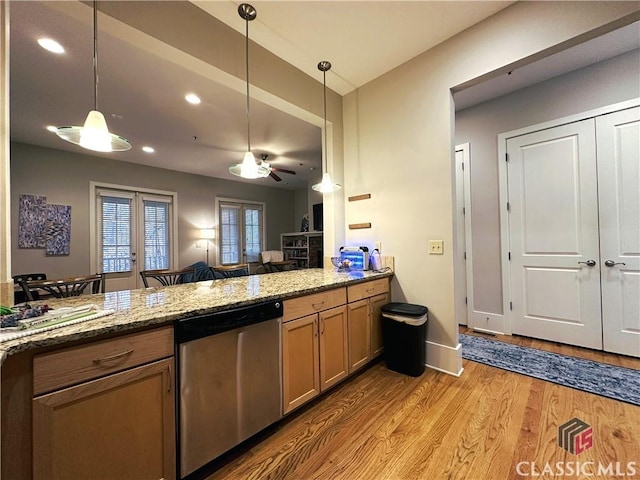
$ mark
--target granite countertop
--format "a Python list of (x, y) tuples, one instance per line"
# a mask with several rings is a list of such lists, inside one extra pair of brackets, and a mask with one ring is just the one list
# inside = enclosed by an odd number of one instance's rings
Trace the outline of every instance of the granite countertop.
[(100, 309), (113, 309), (115, 313), (100, 318), (37, 333), (12, 340), (0, 341), (0, 364), (9, 355), (33, 348), (56, 345), (149, 326), (167, 324), (191, 315), (208, 313), (270, 300), (291, 298), (374, 279), (390, 277), (393, 272), (377, 273), (372, 271), (344, 273), (326, 269), (305, 269), (261, 275), (207, 281), (167, 287), (151, 287), (146, 289), (128, 290), (37, 302), (32, 304), (46, 304), (53, 308), (60, 307), (74, 307), (93, 304)]

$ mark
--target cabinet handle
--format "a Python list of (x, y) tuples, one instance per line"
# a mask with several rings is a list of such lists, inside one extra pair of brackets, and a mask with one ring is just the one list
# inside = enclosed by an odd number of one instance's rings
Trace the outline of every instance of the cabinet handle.
[(314, 336), (318, 337), (318, 327), (317, 320), (314, 320)]
[(376, 290), (373, 288), (368, 289), (370, 288), (366, 289), (365, 289), (367, 293), (371, 294), (372, 293)]
[(134, 349), (130, 349), (130, 350), (110, 356), (96, 359), (92, 360), (95, 365), (99, 365), (105, 362), (109, 362), (129, 355), (134, 352)]
[(317, 303), (312, 303), (312, 307), (317, 310), (321, 308), (324, 304), (325, 303), (323, 299), (321, 302)]
[(325, 326), (325, 322), (324, 319), (322, 319), (320, 320), (322, 328), (322, 329), (320, 333), (322, 335), (324, 335)]

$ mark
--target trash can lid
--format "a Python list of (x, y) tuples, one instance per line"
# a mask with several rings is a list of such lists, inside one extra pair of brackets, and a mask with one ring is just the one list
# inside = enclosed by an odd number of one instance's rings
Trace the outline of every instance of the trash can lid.
[(412, 317), (421, 317), (425, 315), (428, 311), (427, 307), (421, 305), (398, 302), (393, 302), (384, 305), (381, 310), (384, 313), (407, 316)]

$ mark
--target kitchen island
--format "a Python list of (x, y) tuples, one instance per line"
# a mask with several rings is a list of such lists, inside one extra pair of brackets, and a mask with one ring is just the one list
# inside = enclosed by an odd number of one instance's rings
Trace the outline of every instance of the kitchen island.
[[(147, 463), (136, 460), (137, 472), (126, 472), (138, 478), (175, 478), (175, 371), (173, 353), (173, 323), (178, 320), (274, 300), (284, 300), (284, 317), (282, 327), (285, 414), (360, 368), (379, 353), (379, 341), (371, 325), (372, 319), (379, 316), (380, 303), (389, 300), (388, 285), (392, 273), (358, 272), (345, 273), (319, 269), (312, 269), (118, 292), (47, 301), (52, 308), (96, 304), (99, 309), (115, 310), (111, 315), (0, 343), (2, 359), (2, 478), (56, 478), (92, 468), (99, 470), (100, 460), (135, 451), (138, 437), (150, 442), (144, 457)], [(89, 445), (86, 451), (67, 454), (56, 450), (56, 445), (63, 445), (86, 434), (86, 423), (96, 424), (95, 441), (114, 437), (105, 430), (127, 425), (136, 435), (123, 434), (126, 441), (100, 445)], [(110, 416), (100, 415), (118, 402), (126, 406)], [(309, 340), (316, 343), (311, 354), (300, 349), (300, 345)], [(335, 329), (329, 344), (325, 339), (324, 325)], [(315, 375), (298, 370), (307, 364), (316, 369)], [(69, 418), (82, 418), (78, 426)], [(335, 338), (342, 338), (342, 344), (336, 345)], [(321, 376), (329, 370), (327, 379)], [(310, 360), (305, 365), (301, 358)]]

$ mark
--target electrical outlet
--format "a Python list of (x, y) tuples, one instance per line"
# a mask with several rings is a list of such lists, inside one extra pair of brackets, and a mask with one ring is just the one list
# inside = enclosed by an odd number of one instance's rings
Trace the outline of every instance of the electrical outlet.
[(444, 253), (443, 250), (443, 241), (441, 240), (430, 240), (429, 243), (429, 254), (432, 255), (441, 255)]

